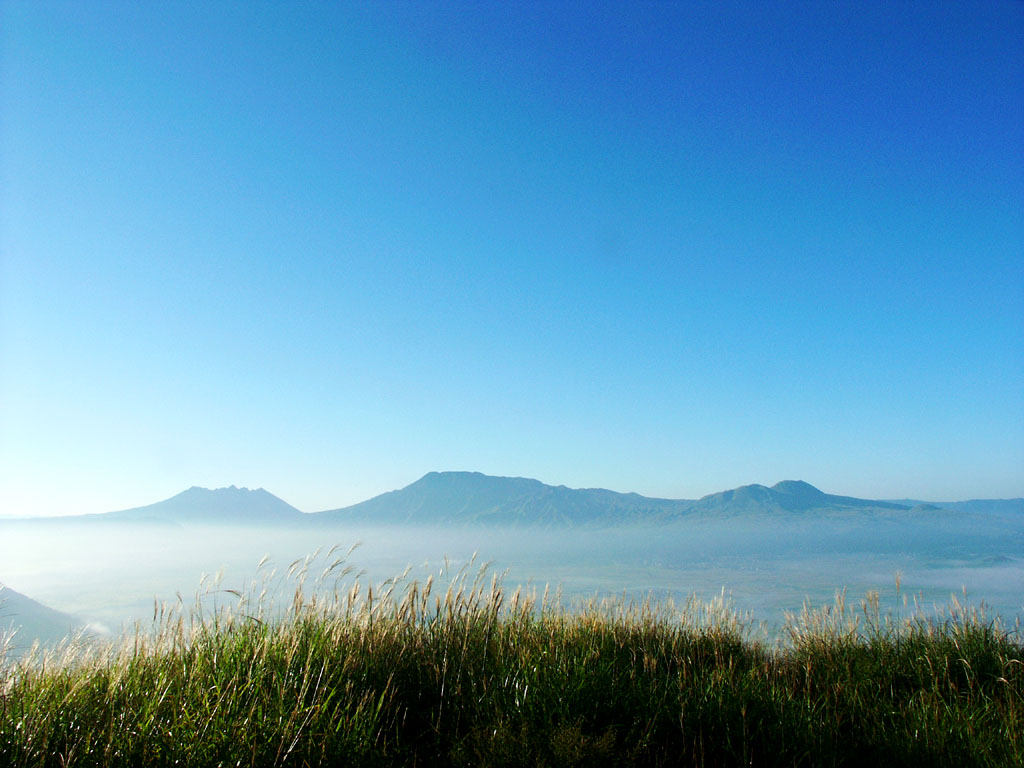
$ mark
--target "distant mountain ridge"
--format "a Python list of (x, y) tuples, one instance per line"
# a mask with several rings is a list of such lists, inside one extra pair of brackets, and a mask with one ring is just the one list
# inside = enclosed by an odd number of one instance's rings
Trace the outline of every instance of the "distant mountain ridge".
[(892, 502), (862, 499), (825, 493), (812, 485), (803, 481), (782, 481), (771, 487), (755, 484), (708, 495), (692, 503), (686, 511), (695, 512), (737, 513), (758, 511), (779, 512), (802, 512), (814, 510), (852, 510), (861, 509), (907, 510), (910, 506)]
[[(316, 513), (318, 519), (367, 523), (482, 524), (613, 525), (635, 523), (666, 523), (698, 515), (721, 517), (749, 514), (805, 514), (809, 513), (910, 512), (914, 505), (829, 494), (803, 481), (782, 481), (771, 487), (755, 484), (707, 495), (697, 500), (679, 500), (644, 497), (634, 493), (619, 493), (603, 489), (570, 489), (564, 486), (552, 486), (527, 478), (494, 477), (473, 472), (431, 472), (409, 486), (348, 507)], [(999, 509), (1024, 511), (1024, 499), (1002, 501)], [(988, 505), (992, 502), (961, 502), (964, 511), (977, 511), (969, 505)], [(939, 509), (922, 507), (916, 512), (923, 513)]]
[(610, 526), (639, 523), (663, 524), (691, 517), (730, 517), (746, 515), (881, 514), (1024, 514), (1024, 499), (980, 500), (929, 503), (916, 500), (874, 500), (829, 494), (802, 480), (785, 480), (770, 487), (753, 484), (711, 494), (695, 500), (655, 498), (597, 488), (572, 489), (562, 485), (552, 486), (530, 478), (490, 476), (475, 471), (430, 472), (407, 486), (346, 507), (306, 514), (262, 488), (252, 490), (233, 486), (211, 490), (194, 486), (168, 499), (150, 505), (98, 515), (45, 519), (50, 523), (96, 519), (147, 524), (284, 525), (356, 523), (361, 524), (494, 525)]
[(650, 498), (631, 493), (619, 493), (603, 489), (570, 489), (564, 486), (550, 486), (533, 479), (490, 476), (474, 472), (430, 472), (419, 480), (406, 487), (348, 507), (320, 512), (317, 516), (325, 519), (440, 524), (465, 523), (512, 524), (534, 523), (561, 524), (623, 523), (632, 521), (661, 519), (684, 511), (689, 501)]
[(928, 508), (938, 508), (955, 511), (983, 513), (1010, 514), (1024, 510), (1024, 498), (1013, 498), (1009, 499), (977, 499), (962, 501), (924, 501), (913, 499), (900, 499), (892, 502), (917, 508), (921, 507)]
[(262, 488), (250, 490), (233, 486), (213, 490), (194, 486), (166, 500), (141, 507), (106, 513), (103, 518), (139, 521), (154, 520), (177, 522), (223, 522), (280, 523), (301, 519), (303, 513)]

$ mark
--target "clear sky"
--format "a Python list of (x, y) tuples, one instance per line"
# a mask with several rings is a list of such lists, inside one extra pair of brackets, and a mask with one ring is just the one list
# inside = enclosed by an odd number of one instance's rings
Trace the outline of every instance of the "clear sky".
[(405, 485), (429, 470), (464, 469), (670, 497), (693, 497), (747, 483), (801, 478), (836, 494), (941, 499), (1024, 496), (1024, 2), (869, 3), (267, 3), (3, 2), (0, 9), (0, 514), (99, 512), (154, 502), (192, 485), (264, 487), (306, 511), (336, 507)]

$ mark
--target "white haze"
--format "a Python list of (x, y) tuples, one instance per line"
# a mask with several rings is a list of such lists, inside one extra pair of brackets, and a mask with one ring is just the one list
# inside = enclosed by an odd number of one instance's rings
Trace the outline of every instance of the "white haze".
[[(951, 595), (975, 605), (983, 601), (1009, 625), (1024, 612), (1024, 534), (1018, 515), (941, 515), (927, 523), (877, 515), (806, 520), (768, 515), (718, 520), (699, 518), (666, 527), (639, 527), (597, 530), (385, 527), (299, 526), (288, 529), (125, 524), (106, 521), (62, 521), (4, 522), (0, 528), (0, 577), (12, 588), (48, 606), (75, 615), (92, 626), (117, 631), (137, 621), (150, 622), (156, 601), (193, 603), (203, 574), (219, 574), (224, 589), (243, 589), (315, 551), (338, 546), (342, 556), (353, 544), (360, 544), (346, 559), (365, 583), (378, 583), (411, 568), (410, 576), (421, 579), (446, 567), (461, 568), (475, 555), (511, 588), (523, 583), (540, 591), (559, 588), (567, 605), (589, 597), (616, 595), (681, 600), (691, 595), (709, 599), (725, 591), (738, 609), (749, 611), (772, 632), (788, 611), (799, 611), (806, 601), (815, 606), (832, 603), (837, 591), (845, 589), (850, 603), (873, 589), (881, 594), (883, 605), (906, 614), (916, 601), (926, 613), (949, 603)], [(257, 564), (266, 554), (272, 562), (257, 572)], [(901, 580), (901, 597), (896, 599), (897, 574)]]

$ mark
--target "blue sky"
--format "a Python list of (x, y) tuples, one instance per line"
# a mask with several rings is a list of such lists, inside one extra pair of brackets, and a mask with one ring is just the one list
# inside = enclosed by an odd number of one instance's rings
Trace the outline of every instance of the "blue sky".
[(801, 478), (829, 491), (862, 496), (946, 499), (1024, 494), (1024, 3), (337, 4), (1, 3), (0, 24), (0, 514), (104, 511), (157, 501), (194, 484), (263, 486), (308, 512), (341, 505), (407, 484), (429, 470), (465, 469), (671, 497), (693, 497), (745, 483)]

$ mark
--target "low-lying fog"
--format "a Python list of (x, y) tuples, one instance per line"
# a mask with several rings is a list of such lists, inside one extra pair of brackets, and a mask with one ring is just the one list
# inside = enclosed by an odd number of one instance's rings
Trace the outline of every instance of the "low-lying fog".
[(96, 627), (113, 632), (137, 620), (151, 621), (155, 600), (192, 602), (202, 575), (223, 572), (222, 587), (240, 589), (258, 580), (257, 564), (265, 554), (282, 573), (296, 559), (338, 544), (342, 555), (355, 543), (359, 545), (346, 561), (364, 574), (361, 581), (377, 583), (411, 568), (411, 576), (422, 579), (443, 569), (446, 556), (456, 569), (476, 554), (512, 588), (520, 584), (561, 587), (565, 603), (598, 595), (684, 599), (694, 594), (707, 600), (725, 591), (737, 606), (771, 628), (779, 625), (786, 611), (799, 611), (805, 600), (816, 606), (832, 603), (837, 590), (846, 589), (848, 603), (854, 603), (869, 590), (880, 591), (884, 605), (896, 607), (896, 574), (902, 577), (900, 612), (906, 615), (902, 595), (928, 609), (949, 603), (951, 593), (973, 605), (983, 601), (1010, 624), (1024, 612), (1024, 530), (1018, 516), (941, 516), (927, 523), (875, 516), (804, 521), (794, 517), (757, 517), (720, 520), (696, 519), (668, 526), (606, 529), (437, 529), (410, 527), (312, 527), (250, 530), (237, 527), (190, 527), (126, 524), (95, 520), (76, 522), (5, 522), (0, 529), (0, 577), (9, 587), (53, 608), (75, 615)]

